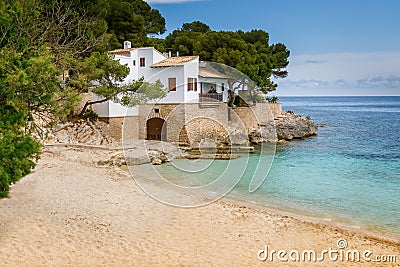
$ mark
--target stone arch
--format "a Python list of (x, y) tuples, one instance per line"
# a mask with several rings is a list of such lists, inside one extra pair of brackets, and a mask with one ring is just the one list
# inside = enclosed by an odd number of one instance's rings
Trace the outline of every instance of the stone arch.
[(146, 138), (147, 140), (151, 140), (166, 141), (167, 139), (167, 131), (166, 122), (164, 119), (158, 118), (152, 118), (148, 120), (147, 119), (146, 125), (147, 133)]

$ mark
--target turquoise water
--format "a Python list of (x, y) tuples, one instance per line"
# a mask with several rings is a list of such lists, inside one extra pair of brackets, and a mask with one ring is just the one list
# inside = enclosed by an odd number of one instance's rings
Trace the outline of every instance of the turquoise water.
[[(317, 124), (321, 125), (318, 136), (303, 140), (295, 140), (283, 145), (278, 145), (272, 167), (266, 179), (260, 188), (252, 194), (248, 193), (249, 184), (256, 164), (265, 157), (266, 162), (270, 159), (270, 155), (260, 155), (259, 151), (250, 156), (247, 169), (238, 185), (233, 189), (229, 196), (259, 204), (308, 215), (326, 218), (383, 232), (396, 238), (400, 237), (400, 97), (281, 97), (284, 110), (293, 110), (297, 113), (311, 116)], [(227, 163), (223, 161), (217, 161), (209, 166), (209, 171), (191, 175), (178, 174), (171, 164), (162, 166), (162, 172), (171, 178), (174, 183), (185, 185), (201, 185), (207, 183), (218, 170), (225, 168)], [(234, 164), (245, 164), (242, 159), (236, 159)]]

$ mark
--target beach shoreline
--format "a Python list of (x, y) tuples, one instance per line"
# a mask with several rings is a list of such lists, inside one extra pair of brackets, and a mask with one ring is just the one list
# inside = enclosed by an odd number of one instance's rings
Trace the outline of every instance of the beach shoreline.
[[(314, 249), (318, 251), (331, 247), (335, 248), (337, 240), (342, 239), (347, 241), (350, 249), (371, 250), (377, 255), (400, 255), (400, 243), (357, 232), (349, 231), (334, 226), (310, 222), (271, 210), (262, 210), (248, 203), (237, 203), (232, 199), (225, 199), (199, 208), (185, 209), (168, 206), (153, 199), (144, 193), (128, 174), (118, 167), (99, 167), (94, 164), (104, 151), (81, 148), (52, 147), (45, 149), (35, 171), (11, 187), (10, 198), (0, 200), (1, 241), (0, 254), (1, 262), (8, 266), (47, 265), (68, 266), (93, 266), (184, 265), (219, 265), (223, 266), (240, 265), (265, 266), (265, 265), (280, 266), (281, 262), (262, 262), (257, 257), (257, 252), (267, 245), (274, 249), (299, 250)], [(359, 262), (336, 262), (335, 266), (359, 266)], [(307, 266), (327, 266), (331, 261), (306, 263)], [(395, 264), (374, 263), (373, 266), (397, 266), (399, 259)]]
[(226, 196), (220, 201), (225, 203), (230, 204), (237, 206), (242, 206), (262, 212), (266, 212), (280, 216), (285, 217), (289, 217), (302, 223), (319, 224), (317, 225), (326, 226), (332, 228), (338, 229), (345, 232), (350, 232), (356, 234), (364, 235), (371, 239), (375, 239), (378, 241), (386, 242), (393, 245), (400, 245), (400, 239), (396, 237), (391, 236), (391, 233), (386, 233), (378, 231), (380, 230), (367, 228), (364, 226), (356, 225), (351, 223), (347, 223), (341, 222), (335, 218), (327, 217), (321, 217), (304, 214), (301, 213), (301, 211), (289, 211), (287, 210), (250, 202), (245, 200), (240, 199), (240, 200), (230, 196)]

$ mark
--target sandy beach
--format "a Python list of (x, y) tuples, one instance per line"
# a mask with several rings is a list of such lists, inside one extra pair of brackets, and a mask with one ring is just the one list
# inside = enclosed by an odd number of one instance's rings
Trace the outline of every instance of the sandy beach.
[(362, 251), (369, 250), (373, 252), (370, 259), (375, 260), (377, 255), (397, 255), (397, 263), (362, 262), (364, 266), (400, 266), (400, 243), (375, 237), (365, 233), (347, 231), (335, 226), (309, 222), (292, 217), (256, 209), (252, 207), (227, 203), (223, 200), (200, 208), (186, 209), (167, 206), (146, 195), (136, 184), (129, 174), (117, 167), (99, 167), (94, 164), (102, 152), (89, 149), (65, 147), (46, 147), (43, 152), (42, 157), (33, 173), (11, 187), (10, 198), (0, 200), (0, 266), (212, 266), (360, 266), (359, 262), (332, 261), (327, 258), (321, 262), (281, 262), (275, 257), (272, 263), (269, 257), (265, 262), (258, 260), (260, 250), (264, 250), (266, 245), (271, 250), (300, 251), (313, 249), (318, 252), (330, 249), (338, 249), (338, 240), (347, 241), (347, 249)]

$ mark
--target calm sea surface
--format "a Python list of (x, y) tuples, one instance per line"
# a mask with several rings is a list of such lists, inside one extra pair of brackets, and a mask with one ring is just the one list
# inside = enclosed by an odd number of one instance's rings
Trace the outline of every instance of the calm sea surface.
[[(248, 189), (254, 167), (265, 156), (257, 153), (250, 156), (248, 167), (242, 180), (228, 196), (259, 204), (307, 215), (333, 219), (340, 222), (384, 232), (396, 238), (400, 237), (400, 97), (280, 97), (284, 110), (292, 110), (296, 113), (311, 116), (320, 127), (318, 136), (303, 140), (295, 140), (283, 145), (278, 145), (272, 167), (262, 186), (255, 193), (249, 194)], [(226, 167), (226, 163), (220, 161), (210, 166), (210, 170), (190, 177), (177, 173), (175, 169), (167, 165), (162, 165), (162, 172), (178, 183), (202, 184), (207, 182), (213, 172)]]

